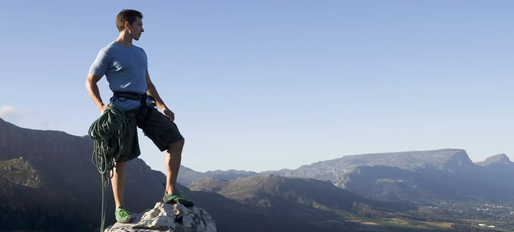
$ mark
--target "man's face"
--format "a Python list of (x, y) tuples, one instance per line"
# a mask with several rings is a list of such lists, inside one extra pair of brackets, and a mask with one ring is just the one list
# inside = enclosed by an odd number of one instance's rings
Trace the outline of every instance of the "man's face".
[(137, 17), (133, 24), (131, 26), (129, 23), (128, 28), (128, 32), (132, 37), (133, 39), (137, 41), (140, 37), (142, 33), (143, 32), (144, 32), (142, 20), (141, 18)]

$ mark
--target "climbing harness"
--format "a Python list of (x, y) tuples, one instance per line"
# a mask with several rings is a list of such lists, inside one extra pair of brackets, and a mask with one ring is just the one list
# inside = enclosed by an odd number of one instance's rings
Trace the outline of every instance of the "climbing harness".
[(113, 97), (111, 98), (111, 102), (112, 102), (116, 99), (123, 101), (123, 100), (119, 98), (122, 98), (141, 101), (140, 102), (139, 113), (145, 115), (143, 121), (146, 121), (148, 114), (146, 114), (148, 107), (147, 103), (147, 99), (150, 99), (152, 102), (152, 107), (155, 101), (155, 100), (152, 96), (148, 95), (145, 93), (141, 94), (132, 92), (128, 92), (114, 91), (113, 93)]

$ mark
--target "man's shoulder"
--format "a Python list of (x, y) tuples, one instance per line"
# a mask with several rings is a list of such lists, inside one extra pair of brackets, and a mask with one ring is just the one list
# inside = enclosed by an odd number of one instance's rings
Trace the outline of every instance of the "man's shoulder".
[(115, 53), (119, 51), (119, 49), (116, 45), (114, 41), (111, 42), (105, 46), (101, 48), (101, 51), (107, 55), (113, 55), (111, 54)]
[(134, 45), (133, 45), (135, 49), (139, 50), (141, 54), (145, 57), (147, 56), (145, 50), (141, 47)]
[(141, 47), (134, 45), (133, 44), (134, 48), (135, 48), (143, 52), (144, 54), (145, 52), (145, 50)]
[(136, 50), (142, 53), (146, 56), (146, 53), (144, 49), (138, 46), (134, 45), (132, 45), (132, 48), (127, 50), (127, 47), (123, 47), (119, 45), (114, 41), (111, 42), (99, 50), (102, 52), (107, 56), (109, 57), (113, 57), (116, 56), (117, 53), (125, 53), (130, 51), (131, 49), (132, 51)]

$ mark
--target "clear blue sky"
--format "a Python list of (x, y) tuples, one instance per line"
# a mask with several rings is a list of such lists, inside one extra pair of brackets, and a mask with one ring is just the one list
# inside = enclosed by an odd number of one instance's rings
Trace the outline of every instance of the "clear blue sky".
[[(182, 164), (199, 171), (231, 169), (261, 171), (297, 167), (319, 161), (355, 154), (450, 148), (465, 149), (474, 162), (502, 152), (514, 158), (513, 132), (514, 124), (514, 42), (514, 1), (409, 1), (331, 1), (270, 1), (167, 1), (5, 1), (0, 9), (3, 21), (0, 35), (0, 117), (25, 128), (61, 130), (74, 135), (86, 135), (91, 123), (100, 116), (84, 86), (87, 72), (99, 50), (118, 36), (114, 18), (121, 9), (130, 8), (142, 11), (145, 31), (137, 44), (148, 53), (150, 74), (166, 104), (176, 113), (176, 122), (187, 140)], [(150, 141), (140, 133), (142, 157), (153, 169), (164, 171), (164, 157)], [(110, 94), (105, 77), (99, 84), (104, 103), (108, 101)]]

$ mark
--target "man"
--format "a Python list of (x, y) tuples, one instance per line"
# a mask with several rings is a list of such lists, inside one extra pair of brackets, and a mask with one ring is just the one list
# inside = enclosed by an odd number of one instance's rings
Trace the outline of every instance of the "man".
[[(123, 10), (116, 16), (116, 25), (119, 31), (119, 37), (100, 50), (88, 73), (86, 84), (87, 91), (101, 113), (110, 105), (116, 106), (124, 111), (130, 126), (126, 128), (127, 134), (126, 148), (115, 164), (111, 181), (116, 208), (115, 215), (118, 222), (127, 223), (132, 221), (129, 211), (124, 206), (124, 191), (126, 162), (132, 160), (140, 155), (137, 132), (137, 127), (141, 128), (147, 137), (162, 151), (167, 151), (165, 161), (167, 181), (163, 199), (164, 203), (172, 204), (179, 203), (189, 207), (194, 206), (193, 202), (187, 200), (176, 187), (177, 178), (181, 161), (181, 155), (184, 144), (184, 139), (174, 122), (174, 113), (164, 104), (150, 78), (148, 71), (148, 64), (145, 51), (141, 48), (133, 45), (133, 40), (139, 40), (143, 31), (142, 14), (135, 10)], [(104, 104), (100, 96), (97, 83), (105, 74), (110, 88), (113, 92), (113, 96), (110, 100), (110, 104)], [(154, 106), (158, 107), (162, 112), (161, 114)]]

